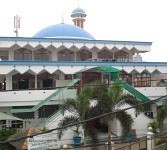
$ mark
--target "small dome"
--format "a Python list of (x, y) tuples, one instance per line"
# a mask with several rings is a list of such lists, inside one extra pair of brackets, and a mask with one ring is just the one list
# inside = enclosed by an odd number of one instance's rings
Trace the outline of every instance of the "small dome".
[(73, 25), (65, 24), (55, 24), (57, 25), (53, 25), (45, 28), (41, 30), (32, 37), (37, 38), (57, 38), (74, 39), (80, 39), (95, 40), (95, 38), (89, 33), (83, 29), (79, 27)]
[(82, 9), (79, 7), (75, 9), (74, 9), (71, 14), (72, 15), (78, 14), (82, 14), (86, 15), (86, 12)]

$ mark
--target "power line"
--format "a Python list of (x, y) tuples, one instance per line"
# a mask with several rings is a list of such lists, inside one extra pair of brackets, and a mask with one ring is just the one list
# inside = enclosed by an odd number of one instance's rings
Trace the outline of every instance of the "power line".
[(13, 142), (21, 140), (28, 138), (30, 138), (34, 136), (40, 135), (52, 132), (53, 131), (54, 131), (67, 128), (69, 127), (76, 126), (76, 125), (85, 123), (96, 119), (103, 118), (103, 117), (111, 115), (117, 113), (125, 111), (130, 109), (135, 108), (139, 106), (141, 106), (147, 103), (154, 103), (162, 99), (163, 98), (167, 97), (167, 95), (163, 95), (165, 96), (162, 96), (154, 100), (141, 103), (134, 106), (129, 107), (124, 109), (114, 111), (100, 115), (99, 115), (95, 117), (94, 117), (84, 120), (78, 122), (63, 126), (52, 129), (41, 133), (33, 134), (29, 136), (23, 136), (15, 139), (3, 141), (0, 141), (0, 144), (3, 143)]

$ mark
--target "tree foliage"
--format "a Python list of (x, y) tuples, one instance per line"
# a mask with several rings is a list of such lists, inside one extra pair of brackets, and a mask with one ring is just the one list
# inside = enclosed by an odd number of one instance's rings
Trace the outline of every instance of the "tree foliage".
[(157, 122), (159, 123), (159, 127), (162, 128), (163, 126), (163, 124), (165, 120), (167, 117), (167, 104), (166, 104), (162, 106), (160, 106), (162, 107), (158, 109), (157, 118)]
[[(105, 83), (100, 81), (93, 82), (93, 86), (85, 86), (82, 90), (81, 92), (76, 99), (68, 99), (63, 103), (62, 107), (62, 111), (63, 115), (66, 110), (71, 111), (71, 115), (65, 117), (60, 121), (59, 126), (64, 126), (75, 122), (80, 121), (100, 115), (111, 112), (116, 111), (119, 113), (115, 113), (106, 117), (108, 121), (108, 134), (110, 138), (111, 136), (111, 124), (113, 119), (115, 118), (119, 120), (122, 128), (122, 133), (123, 137), (130, 133), (133, 122), (133, 120), (130, 114), (129, 114), (125, 111), (121, 111), (121, 107), (128, 104), (129, 105), (134, 106), (141, 103), (138, 99), (132, 95), (128, 94), (123, 94), (124, 90), (122, 85), (118, 83), (114, 83), (110, 86), (106, 85)], [(92, 127), (92, 129), (87, 126), (87, 123), (81, 125), (84, 130), (84, 136), (88, 136), (87, 135), (91, 136), (93, 140), (97, 142), (97, 138), (96, 137), (97, 131), (95, 131)], [(59, 131), (59, 138), (61, 138), (62, 134), (67, 128)], [(142, 107), (137, 107), (136, 110), (138, 112), (142, 111)], [(93, 106), (90, 105), (92, 100), (96, 102)]]
[[(67, 111), (71, 112), (71, 115), (66, 116), (58, 123), (59, 127), (64, 126), (84, 120), (90, 118), (91, 116), (89, 112), (90, 112), (92, 108), (90, 104), (90, 100), (92, 97), (93, 92), (93, 88), (90, 86), (84, 86), (81, 92), (76, 99), (69, 99), (65, 100), (63, 104), (62, 105), (62, 112), (64, 115), (65, 111)], [(81, 124), (82, 128), (84, 129), (84, 136), (86, 139), (86, 135), (90, 133), (93, 135), (92, 132), (88, 131), (88, 128), (86, 128), (86, 123), (82, 123), (84, 124)], [(64, 131), (68, 129), (68, 126), (67, 128), (59, 130), (58, 135), (59, 139), (62, 136)], [(80, 126), (80, 125), (76, 125), (76, 130), (77, 132)]]
[[(112, 121), (115, 118), (119, 120), (122, 128), (122, 134), (124, 138), (130, 132), (133, 122), (133, 120), (130, 114), (129, 114), (125, 111), (119, 111), (121, 110), (121, 106), (127, 105), (127, 104), (131, 106), (135, 106), (141, 103), (137, 98), (132, 95), (128, 94), (124, 94), (123, 90), (123, 86), (119, 83), (114, 83), (110, 86), (109, 86), (102, 82), (98, 82), (100, 83), (99, 86), (95, 86), (94, 91), (96, 94), (95, 96), (97, 100), (97, 103), (96, 108), (93, 108), (99, 113), (98, 115), (105, 113), (116, 111), (118, 111), (118, 113), (113, 114), (107, 117), (107, 119)], [(140, 112), (143, 110), (142, 107), (136, 107), (136, 112)], [(110, 132), (111, 134), (111, 131), (107, 131)], [(109, 124), (108, 125), (109, 127)]]

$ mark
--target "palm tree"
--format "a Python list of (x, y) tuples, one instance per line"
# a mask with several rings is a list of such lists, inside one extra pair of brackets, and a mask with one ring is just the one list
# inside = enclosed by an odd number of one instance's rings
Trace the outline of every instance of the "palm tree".
[[(163, 105), (158, 109), (157, 114), (157, 121), (159, 125), (159, 129), (162, 130), (165, 119), (167, 119), (167, 102), (165, 99), (165, 103), (163, 103)], [(167, 83), (165, 80), (166, 92), (167, 90)], [(166, 95), (165, 98), (166, 99)]]
[[(109, 87), (104, 83), (100, 82), (99, 84), (98, 82), (98, 86), (94, 86), (94, 97), (97, 101), (97, 103), (94, 109), (94, 113), (95, 111), (97, 116), (98, 115), (110, 112), (117, 111), (119, 112), (111, 115), (107, 116), (108, 124), (108, 143), (110, 150), (111, 148), (111, 136), (112, 120), (115, 118), (119, 120), (122, 128), (122, 134), (124, 138), (128, 133), (129, 135), (133, 122), (133, 120), (130, 114), (129, 114), (125, 111), (119, 111), (121, 110), (120, 107), (126, 104), (128, 104), (132, 106), (134, 106), (140, 103), (140, 101), (136, 99), (137, 98), (132, 95), (128, 94), (123, 94), (123, 88), (122, 84), (118, 83), (114, 83), (110, 86)], [(136, 109), (138, 112), (142, 109), (138, 107)]]
[(159, 124), (159, 128), (162, 129), (164, 122), (167, 117), (167, 104), (166, 104), (162, 106), (158, 109), (157, 117), (157, 121)]
[[(80, 93), (76, 99), (69, 99), (65, 100), (65, 101), (62, 105), (62, 113), (64, 114), (65, 111), (70, 111), (71, 113), (71, 115), (64, 117), (59, 123), (59, 127), (74, 123), (87, 119), (88, 119), (90, 110), (91, 108), (90, 104), (90, 100), (92, 96), (93, 90), (93, 88), (89, 86), (85, 86)], [(84, 130), (84, 145), (86, 145), (86, 136), (87, 131), (86, 124), (83, 124), (81, 125)], [(66, 130), (69, 128), (64, 128), (66, 129), (61, 129), (58, 134), (59, 136), (60, 139), (62, 135), (64, 130)], [(78, 131), (80, 127), (80, 125), (76, 125), (76, 131)]]

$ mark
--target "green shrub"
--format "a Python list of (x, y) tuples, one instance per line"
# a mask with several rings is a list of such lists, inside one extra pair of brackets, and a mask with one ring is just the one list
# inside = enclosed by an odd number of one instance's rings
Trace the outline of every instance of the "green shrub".
[[(15, 129), (11, 129), (7, 130), (0, 130), (0, 141), (4, 141), (8, 139), (9, 137), (17, 132)], [(9, 150), (9, 144), (7, 143), (3, 143), (5, 144), (0, 144), (0, 150)]]

